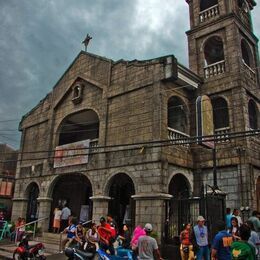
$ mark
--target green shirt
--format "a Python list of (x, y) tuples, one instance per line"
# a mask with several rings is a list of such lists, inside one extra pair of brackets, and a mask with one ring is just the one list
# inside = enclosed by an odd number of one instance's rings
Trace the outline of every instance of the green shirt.
[(232, 243), (231, 247), (231, 251), (232, 259), (239, 260), (255, 260), (255, 249), (248, 243), (244, 241), (236, 241)]

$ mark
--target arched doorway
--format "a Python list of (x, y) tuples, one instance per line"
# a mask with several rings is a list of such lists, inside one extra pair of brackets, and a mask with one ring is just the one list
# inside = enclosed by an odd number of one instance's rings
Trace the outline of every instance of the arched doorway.
[(123, 224), (127, 224), (131, 226), (134, 225), (134, 216), (135, 210), (134, 212), (135, 206), (133, 200), (132, 201), (131, 196), (135, 194), (135, 191), (134, 184), (131, 178), (127, 175), (123, 173), (116, 174), (110, 181), (109, 191), (109, 195), (111, 198), (110, 202), (109, 200), (108, 213), (113, 217), (117, 223), (119, 228), (121, 228)]
[(169, 186), (169, 195), (170, 193), (173, 197), (174, 198), (179, 199), (188, 198), (190, 194), (190, 190), (189, 183), (186, 177), (181, 174), (176, 174), (171, 180)]
[(27, 223), (35, 220), (38, 218), (38, 204), (37, 199), (39, 195), (39, 188), (37, 184), (36, 183), (32, 183), (28, 186), (27, 191), (27, 197), (28, 199), (26, 217), (26, 221)]
[(166, 213), (165, 232), (165, 236), (167, 243), (176, 243), (176, 239), (178, 240), (179, 235), (184, 223), (188, 223), (190, 220), (190, 202), (189, 204), (190, 187), (188, 179), (184, 175), (180, 174), (175, 174), (172, 178), (169, 184), (169, 193), (173, 196), (171, 200), (166, 203)]
[(91, 220), (92, 214), (92, 204), (90, 198), (92, 195), (92, 187), (90, 182), (88, 178), (82, 174), (67, 174), (59, 177), (56, 182), (53, 188), (52, 198), (53, 198), (52, 206), (51, 211), (51, 219), (52, 221), (54, 208), (58, 206), (63, 206), (65, 203), (71, 210), (72, 215), (78, 218), (78, 220), (83, 221)]

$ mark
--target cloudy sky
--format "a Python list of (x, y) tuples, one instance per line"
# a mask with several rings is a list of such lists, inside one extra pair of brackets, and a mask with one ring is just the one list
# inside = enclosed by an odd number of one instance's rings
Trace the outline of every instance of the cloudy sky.
[[(187, 43), (185, 33), (189, 28), (188, 4), (183, 0), (76, 0), (0, 0), (0, 131), (0, 142), (9, 144), (15, 148), (19, 147), (20, 137), (17, 130), (21, 117), (33, 108), (51, 89), (83, 47), (81, 43), (88, 32), (93, 38), (88, 47), (88, 51), (114, 60), (123, 59), (131, 60), (136, 59), (148, 59), (173, 53), (183, 65), (188, 65)], [(256, 37), (260, 32), (260, 5), (254, 9), (253, 21)]]

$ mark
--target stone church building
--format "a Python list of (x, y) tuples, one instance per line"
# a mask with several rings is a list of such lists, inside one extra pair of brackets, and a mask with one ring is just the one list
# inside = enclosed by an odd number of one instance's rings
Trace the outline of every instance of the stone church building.
[[(50, 93), (22, 118), (19, 128), (22, 134), (14, 197), (12, 219), (23, 216), (29, 221), (53, 216), (52, 211), (58, 204), (67, 203), (74, 215), (83, 220), (93, 219), (98, 222), (100, 216), (111, 213), (119, 224), (128, 223), (135, 225), (151, 222), (161, 239), (164, 232), (164, 227), (167, 217), (167, 202), (175, 198), (192, 198), (201, 196), (201, 190), (209, 189), (217, 183), (219, 189), (226, 193), (226, 206), (233, 208), (247, 207), (260, 210), (260, 148), (259, 131), (260, 119), (259, 114), (260, 104), (259, 67), (257, 39), (253, 32), (251, 20), (251, 13), (256, 4), (254, 0), (186, 0), (190, 11), (190, 29), (187, 33), (189, 50), (189, 69), (180, 64), (173, 54), (148, 60), (116, 61), (87, 52), (81, 51), (55, 85)], [(215, 161), (213, 150), (198, 144), (198, 113), (197, 101), (202, 95), (209, 105), (203, 111), (210, 111), (215, 147)], [(51, 221), (46, 221), (41, 224), (45, 231), (50, 227)]]

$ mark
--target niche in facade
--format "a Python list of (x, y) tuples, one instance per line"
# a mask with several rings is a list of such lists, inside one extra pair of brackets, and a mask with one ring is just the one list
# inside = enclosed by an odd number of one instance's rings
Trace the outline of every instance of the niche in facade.
[(72, 96), (73, 94), (72, 98), (72, 102), (75, 104), (77, 104), (81, 102), (82, 101), (83, 93), (83, 85), (81, 84), (77, 84), (73, 87)]
[(224, 55), (223, 42), (221, 38), (217, 36), (212, 36), (214, 37), (210, 37), (206, 42), (204, 48), (204, 52), (206, 65), (210, 65), (224, 60)]
[(91, 110), (85, 110), (80, 112), (72, 114), (66, 117), (61, 124), (60, 129), (58, 133), (59, 137), (59, 144), (57, 145), (62, 145), (72, 143), (89, 139), (91, 140), (98, 139), (99, 135), (99, 120), (98, 116), (95, 111)]
[(218, 0), (201, 0), (200, 3), (200, 11), (203, 11), (209, 8), (218, 4)]

